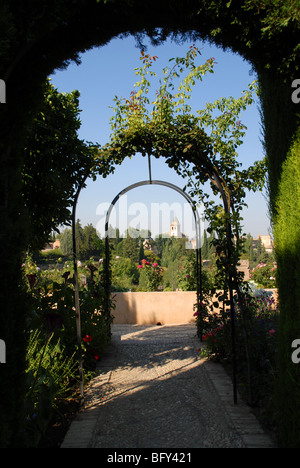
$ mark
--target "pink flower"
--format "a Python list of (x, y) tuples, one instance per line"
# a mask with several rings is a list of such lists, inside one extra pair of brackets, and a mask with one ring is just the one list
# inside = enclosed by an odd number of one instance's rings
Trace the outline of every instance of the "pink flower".
[(270, 329), (268, 333), (269, 333), (269, 336), (273, 336), (275, 333), (275, 329)]
[(158, 263), (153, 263), (153, 266), (154, 268), (158, 266)]
[(142, 265), (138, 265), (139, 270), (140, 269), (144, 267)]

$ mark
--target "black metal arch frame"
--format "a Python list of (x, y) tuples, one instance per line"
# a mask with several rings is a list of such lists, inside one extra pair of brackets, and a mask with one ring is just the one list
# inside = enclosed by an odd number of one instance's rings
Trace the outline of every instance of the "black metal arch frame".
[[(105, 224), (105, 255), (106, 261), (105, 263), (106, 275), (108, 278), (109, 272), (109, 237), (108, 232), (109, 224), (109, 220), (112, 210), (117, 202), (123, 195), (132, 190), (138, 187), (149, 185), (159, 185), (164, 186), (178, 192), (181, 195), (187, 200), (191, 207), (193, 212), (196, 230), (196, 249), (197, 277), (197, 298), (198, 310), (202, 297), (202, 278), (201, 243), (200, 220), (194, 201), (190, 198), (188, 194), (181, 189), (175, 185), (165, 181), (157, 180), (153, 180), (151, 179), (138, 182), (131, 185), (120, 191), (116, 196), (111, 203), (106, 215)], [(202, 342), (202, 330), (200, 338)]]
[[(200, 220), (193, 201), (185, 192), (176, 186), (167, 182), (156, 180), (152, 180), (151, 173), (151, 168), (150, 155), (148, 155), (149, 176), (149, 180), (139, 182), (131, 185), (119, 192), (112, 202), (106, 214), (105, 229), (105, 251), (106, 249), (105, 262), (106, 274), (108, 277), (109, 269), (109, 248), (108, 225), (110, 214), (115, 204), (123, 194), (131, 190), (140, 186), (157, 184), (165, 186), (177, 191), (187, 200), (192, 207), (195, 219), (197, 241), (196, 246), (198, 283), (197, 284), (197, 305), (201, 301), (202, 295), (202, 282), (201, 273), (202, 269), (201, 250), (200, 227)], [(80, 395), (83, 400), (83, 382), (84, 384), (81, 333), (81, 327), (77, 262), (76, 229), (76, 208), (80, 192), (91, 173), (89, 170), (79, 185), (73, 201), (72, 214), (72, 229), (73, 251), (74, 277), (75, 301), (77, 340), (79, 360)], [(237, 403), (236, 363), (235, 348), (235, 315), (233, 299), (233, 278), (229, 272), (228, 281), (229, 285), (232, 349), (232, 357), (233, 369), (232, 373), (233, 385), (233, 396), (234, 404)], [(231, 205), (230, 196), (227, 192), (221, 177), (207, 158), (207, 166), (208, 176), (211, 181), (218, 189), (222, 197), (225, 214), (229, 214)], [(226, 223), (227, 257), (231, 259), (232, 251), (231, 225), (227, 216)]]

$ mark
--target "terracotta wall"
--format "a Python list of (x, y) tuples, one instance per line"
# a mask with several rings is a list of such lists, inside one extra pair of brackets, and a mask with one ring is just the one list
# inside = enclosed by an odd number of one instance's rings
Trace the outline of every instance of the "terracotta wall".
[[(193, 323), (195, 320), (193, 307), (196, 302), (196, 292), (173, 291), (175, 292), (121, 292), (113, 293), (115, 300), (116, 308), (112, 312), (114, 319), (114, 323), (119, 324), (156, 324), (159, 322), (162, 324), (174, 324)], [(275, 299), (277, 299), (277, 290), (272, 290)], [(215, 300), (212, 297), (212, 302)]]
[(196, 302), (196, 292), (187, 292), (176, 291), (172, 292), (122, 292), (114, 293), (116, 305), (116, 309), (111, 312), (114, 317), (114, 323), (119, 324), (156, 324), (159, 322), (162, 324), (190, 323), (195, 322), (193, 306)]

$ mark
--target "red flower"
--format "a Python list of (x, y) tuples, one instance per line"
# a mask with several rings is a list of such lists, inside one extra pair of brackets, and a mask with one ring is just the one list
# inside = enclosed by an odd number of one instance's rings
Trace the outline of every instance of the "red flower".
[(87, 334), (83, 339), (84, 343), (88, 343), (92, 341), (92, 337), (91, 336)]

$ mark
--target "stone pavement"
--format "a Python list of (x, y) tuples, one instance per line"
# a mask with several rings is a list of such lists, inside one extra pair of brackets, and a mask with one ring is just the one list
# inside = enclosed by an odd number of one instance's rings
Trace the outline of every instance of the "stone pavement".
[(99, 374), (92, 380), (85, 393), (85, 400), (82, 410), (72, 423), (60, 448), (237, 448), (274, 448), (273, 442), (264, 431), (251, 411), (240, 399), (234, 405), (232, 383), (221, 365), (202, 359), (198, 356), (197, 349), (203, 345), (197, 340), (195, 325), (191, 324), (180, 325), (147, 326), (133, 325), (112, 325), (112, 343), (99, 365)]

